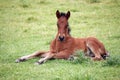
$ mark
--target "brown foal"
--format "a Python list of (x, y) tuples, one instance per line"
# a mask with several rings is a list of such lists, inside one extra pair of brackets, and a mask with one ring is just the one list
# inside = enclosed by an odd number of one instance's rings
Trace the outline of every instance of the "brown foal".
[(75, 51), (80, 50), (81, 50), (86, 54), (84, 55), (89, 56), (94, 60), (101, 60), (106, 59), (107, 56), (109, 56), (109, 54), (106, 50), (103, 44), (104, 43), (102, 43), (97, 39), (93, 37), (83, 38), (73, 38), (70, 34), (70, 28), (68, 22), (68, 20), (70, 16), (70, 11), (66, 12), (68, 13), (62, 13), (62, 12), (60, 13), (57, 9), (56, 14), (56, 16), (58, 20), (57, 21), (58, 32), (55, 39), (51, 42), (50, 46), (50, 50), (46, 52), (39, 51), (35, 52), (32, 54), (26, 56), (20, 57), (20, 58), (16, 60), (16, 62), (20, 62), (36, 57), (40, 56), (41, 58), (37, 63), (37, 64), (41, 64), (45, 62), (49, 59), (53, 58), (58, 59), (68, 59), (72, 56), (70, 55), (75, 55)]

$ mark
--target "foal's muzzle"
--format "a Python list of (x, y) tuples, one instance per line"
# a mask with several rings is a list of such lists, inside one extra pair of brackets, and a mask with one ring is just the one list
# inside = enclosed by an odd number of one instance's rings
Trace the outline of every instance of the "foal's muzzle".
[(59, 36), (59, 40), (62, 41), (65, 39), (64, 36)]

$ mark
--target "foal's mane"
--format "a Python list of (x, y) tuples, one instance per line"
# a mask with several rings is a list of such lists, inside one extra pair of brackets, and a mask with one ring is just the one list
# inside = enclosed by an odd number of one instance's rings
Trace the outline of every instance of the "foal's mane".
[[(70, 35), (71, 29), (69, 25), (69, 23), (67, 23), (68, 31), (69, 36)], [(66, 17), (66, 13), (62, 12), (60, 13), (60, 17)]]

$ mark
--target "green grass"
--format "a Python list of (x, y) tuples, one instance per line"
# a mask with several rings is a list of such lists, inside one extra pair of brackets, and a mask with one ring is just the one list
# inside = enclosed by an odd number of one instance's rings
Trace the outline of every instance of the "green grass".
[[(120, 80), (120, 58), (119, 60), (120, 52), (120, 1), (118, 0), (53, 0), (55, 1), (49, 0), (0, 0), (0, 80)], [(81, 57), (77, 60), (72, 62), (73, 61), (59, 60), (55, 60), (49, 61), (42, 65), (37, 66), (33, 63), (40, 59), (36, 58), (22, 63), (15, 63), (15, 61), (18, 57), (29, 54), (37, 50), (49, 50), (49, 45), (50, 41), (54, 39), (57, 31), (56, 22), (56, 18), (55, 14), (56, 10), (59, 10), (64, 12), (71, 11), (71, 16), (69, 20), (70, 25), (72, 29), (71, 34), (75, 37), (85, 37), (92, 36), (96, 37), (105, 44), (106, 49), (110, 52), (111, 57), (106, 60), (107, 61), (95, 62), (91, 61), (87, 59), (87, 60)]]

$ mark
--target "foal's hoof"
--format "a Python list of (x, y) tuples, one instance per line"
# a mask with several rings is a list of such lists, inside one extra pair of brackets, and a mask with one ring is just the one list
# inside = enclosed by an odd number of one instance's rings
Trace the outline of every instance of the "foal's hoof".
[(41, 65), (37, 62), (35, 62), (34, 65)]
[(15, 62), (17, 63), (25, 61), (27, 59), (17, 59)]
[(36, 62), (35, 65), (40, 65), (46, 62), (45, 60), (43, 60)]
[(43, 62), (37, 62), (33, 65), (39, 65), (43, 64)]
[(69, 55), (71, 56), (67, 59), (71, 61), (75, 60), (75, 57), (73, 55)]
[(78, 57), (73, 55), (69, 55), (71, 56), (67, 59), (70, 61), (73, 61), (77, 59), (78, 59)]

